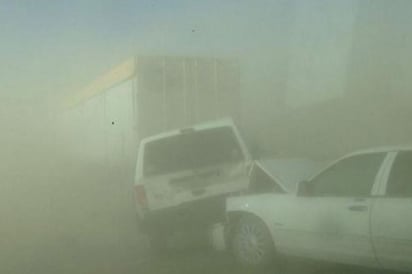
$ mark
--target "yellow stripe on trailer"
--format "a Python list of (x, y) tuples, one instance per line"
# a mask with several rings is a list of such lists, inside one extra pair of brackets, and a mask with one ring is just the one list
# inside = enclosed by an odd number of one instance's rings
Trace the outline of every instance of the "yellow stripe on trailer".
[(131, 58), (122, 63), (99, 77), (94, 81), (83, 89), (67, 97), (64, 103), (66, 108), (71, 108), (103, 92), (119, 83), (132, 77), (135, 73), (135, 59)]

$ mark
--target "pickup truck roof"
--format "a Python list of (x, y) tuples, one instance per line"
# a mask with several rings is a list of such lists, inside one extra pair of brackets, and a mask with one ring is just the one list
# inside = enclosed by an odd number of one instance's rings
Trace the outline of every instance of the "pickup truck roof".
[(141, 142), (142, 144), (157, 140), (176, 135), (180, 134), (185, 131), (198, 130), (227, 126), (235, 127), (235, 125), (232, 119), (230, 118), (224, 118), (218, 120), (202, 123), (201, 123), (183, 128), (175, 129), (147, 137), (142, 139)]

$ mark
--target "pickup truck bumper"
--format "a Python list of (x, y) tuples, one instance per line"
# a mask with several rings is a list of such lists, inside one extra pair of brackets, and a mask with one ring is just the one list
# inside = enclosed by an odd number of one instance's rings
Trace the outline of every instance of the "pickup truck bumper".
[(142, 232), (164, 232), (169, 234), (175, 231), (189, 231), (187, 230), (205, 231), (212, 225), (223, 221), (225, 217), (225, 202), (227, 195), (222, 195), (186, 203), (184, 203), (175, 207), (159, 210), (147, 212), (144, 217), (140, 222), (140, 228)]

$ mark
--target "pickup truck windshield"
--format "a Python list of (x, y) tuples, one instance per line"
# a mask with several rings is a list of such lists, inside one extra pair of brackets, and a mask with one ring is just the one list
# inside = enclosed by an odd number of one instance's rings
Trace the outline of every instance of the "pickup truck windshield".
[(181, 170), (195, 169), (218, 164), (234, 162), (238, 162), (244, 159), (241, 149), (234, 133), (231, 127), (221, 127), (184, 133), (148, 143), (145, 147), (144, 158), (144, 176), (160, 175)]

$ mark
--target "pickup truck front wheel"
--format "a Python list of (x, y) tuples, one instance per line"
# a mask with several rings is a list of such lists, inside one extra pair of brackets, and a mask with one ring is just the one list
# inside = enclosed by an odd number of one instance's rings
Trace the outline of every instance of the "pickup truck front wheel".
[(257, 267), (262, 267), (270, 265), (274, 257), (275, 249), (270, 233), (265, 224), (257, 217), (250, 215), (242, 216), (233, 231), (232, 244), (232, 250), (234, 255), (238, 262), (239, 262), (243, 265), (256, 268)]

